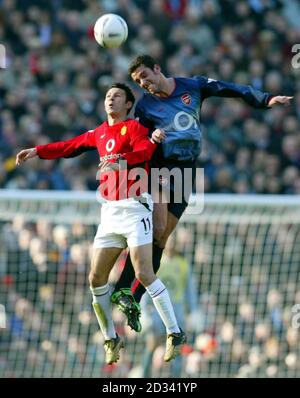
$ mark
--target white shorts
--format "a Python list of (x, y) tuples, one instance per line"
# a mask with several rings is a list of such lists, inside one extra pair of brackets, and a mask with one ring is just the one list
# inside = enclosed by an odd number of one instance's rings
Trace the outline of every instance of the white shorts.
[(105, 248), (114, 247), (118, 248), (135, 247), (147, 244), (151, 244), (153, 240), (153, 232), (152, 219), (153, 203), (150, 194), (143, 194), (144, 204), (135, 199), (131, 198), (118, 201), (108, 201), (103, 204), (101, 210), (101, 221), (94, 239), (94, 248)]

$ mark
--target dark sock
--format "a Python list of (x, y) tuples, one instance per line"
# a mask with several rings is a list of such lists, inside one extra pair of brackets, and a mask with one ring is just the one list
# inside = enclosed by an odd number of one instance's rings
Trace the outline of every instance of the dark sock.
[[(157, 246), (158, 245), (153, 244), (153, 269), (155, 274), (156, 274), (160, 266), (161, 259), (162, 255), (164, 249)], [(137, 302), (140, 302), (141, 299), (146, 290), (144, 286), (140, 283), (139, 282), (134, 292), (134, 297)]]
[(128, 253), (125, 264), (119, 279), (115, 286), (114, 292), (115, 291), (117, 291), (123, 288), (130, 288), (133, 281), (135, 277), (135, 273), (132, 264), (131, 259), (129, 254)]

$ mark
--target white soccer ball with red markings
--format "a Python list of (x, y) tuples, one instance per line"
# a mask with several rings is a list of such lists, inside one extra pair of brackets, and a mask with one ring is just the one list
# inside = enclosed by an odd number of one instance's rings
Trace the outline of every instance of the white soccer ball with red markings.
[(121, 46), (126, 40), (128, 35), (128, 29), (126, 21), (121, 17), (119, 15), (110, 13), (102, 15), (96, 22), (94, 26), (94, 35), (96, 40), (102, 47), (107, 48), (117, 48)]

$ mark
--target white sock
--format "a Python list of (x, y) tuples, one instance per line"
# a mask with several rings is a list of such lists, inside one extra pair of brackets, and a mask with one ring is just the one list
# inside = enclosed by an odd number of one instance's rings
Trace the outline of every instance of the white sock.
[(156, 308), (166, 328), (168, 334), (173, 333), (179, 333), (180, 331), (176, 318), (172, 304), (167, 290), (165, 286), (161, 281), (158, 277), (153, 283), (145, 288), (151, 297)]
[(116, 333), (112, 317), (112, 305), (110, 301), (109, 284), (95, 288), (89, 287), (93, 295), (93, 303), (92, 303), (100, 328), (105, 340), (109, 340), (116, 337)]

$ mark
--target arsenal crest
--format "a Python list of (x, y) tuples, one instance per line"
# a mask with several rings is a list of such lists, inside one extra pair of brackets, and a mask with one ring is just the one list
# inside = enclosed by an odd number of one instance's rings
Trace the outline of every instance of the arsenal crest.
[(191, 96), (189, 95), (191, 94), (186, 93), (182, 95), (181, 98), (182, 102), (186, 104), (186, 105), (190, 105), (190, 104), (192, 100)]

